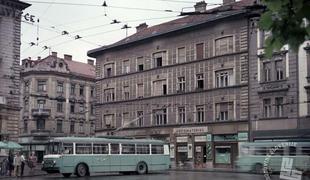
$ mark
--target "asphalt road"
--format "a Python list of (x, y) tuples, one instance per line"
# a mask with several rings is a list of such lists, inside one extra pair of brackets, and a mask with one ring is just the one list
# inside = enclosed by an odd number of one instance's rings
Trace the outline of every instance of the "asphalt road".
[[(144, 175), (121, 175), (117, 174), (111, 175), (97, 174), (93, 174), (89, 177), (80, 178), (76, 178), (76, 176), (72, 176), (68, 179), (89, 180), (265, 180), (264, 176), (260, 175), (241, 173), (214, 172), (206, 172), (176, 171), (169, 171), (171, 172), (160, 173), (156, 173)], [(69, 178), (64, 178), (59, 174), (55, 175), (42, 176), (30, 177), (23, 177), (22, 180), (44, 180), (63, 179), (67, 179)], [(275, 175), (271, 177), (271, 180), (275, 180), (279, 179), (279, 175)], [(302, 180), (308, 180), (308, 178), (303, 178)], [(15, 177), (11, 179), (16, 179)], [(12, 178), (7, 178), (10, 179)]]

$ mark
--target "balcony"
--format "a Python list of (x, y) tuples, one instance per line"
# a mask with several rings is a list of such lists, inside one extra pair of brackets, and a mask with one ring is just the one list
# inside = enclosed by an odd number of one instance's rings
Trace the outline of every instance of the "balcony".
[(49, 109), (32, 109), (32, 116), (36, 117), (40, 117), (45, 116), (45, 117), (50, 116), (51, 112), (51, 110)]
[(51, 135), (51, 131), (49, 130), (37, 129), (39, 130), (31, 130), (31, 134), (34, 136), (50, 136)]

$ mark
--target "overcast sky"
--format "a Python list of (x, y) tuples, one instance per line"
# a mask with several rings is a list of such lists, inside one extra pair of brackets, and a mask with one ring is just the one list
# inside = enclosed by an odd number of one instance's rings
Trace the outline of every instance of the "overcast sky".
[[(73, 60), (86, 62), (89, 57), (87, 57), (87, 51), (104, 45), (108, 45), (126, 37), (126, 29), (121, 29), (126, 23), (133, 28), (128, 29), (128, 36), (136, 32), (135, 27), (141, 23), (145, 22), (150, 26), (169, 21), (178, 18), (183, 7), (185, 11), (193, 11), (193, 5), (202, 0), (106, 0), (107, 7), (100, 6), (105, 2), (101, 0), (21, 0), (33, 5), (24, 10), (24, 14), (28, 13), (34, 15), (36, 19), (40, 20), (38, 29), (38, 23), (27, 23), (23, 17), (21, 36), (22, 43), (21, 50), (21, 59), (30, 57), (36, 60), (38, 56), (45, 57), (49, 54), (49, 49), (44, 50), (44, 46), (49, 47), (50, 51), (54, 51), (58, 52), (58, 56), (63, 57), (63, 54), (72, 54)], [(211, 5), (207, 8), (213, 8), (215, 4), (221, 3), (223, 0), (209, 0), (205, 1)], [(115, 19), (122, 23), (117, 24), (109, 24)], [(63, 31), (69, 32), (69, 35), (62, 35)], [(76, 34), (83, 38), (75, 40)], [(31, 41), (37, 45), (30, 46)], [(167, 12), (166, 10), (172, 10), (172, 12)], [(39, 41), (36, 40), (39, 36)]]

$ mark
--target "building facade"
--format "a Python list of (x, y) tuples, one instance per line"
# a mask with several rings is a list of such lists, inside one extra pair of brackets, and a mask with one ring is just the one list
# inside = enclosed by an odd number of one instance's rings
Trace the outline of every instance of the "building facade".
[(46, 145), (49, 139), (53, 137), (64, 136), (90, 136), (94, 135), (95, 121), (94, 105), (95, 101), (95, 72), (94, 61), (88, 59), (88, 64), (75, 61), (72, 60), (72, 56), (66, 55), (62, 58), (57, 57), (57, 53), (53, 52), (51, 55), (43, 59), (34, 60), (26, 59), (22, 61), (22, 65), (23, 69), (21, 74), (22, 84), (22, 116), (20, 122), (20, 135), (19, 142), (24, 146), (27, 151), (35, 151), (41, 161), (46, 150)]
[(251, 141), (259, 141), (302, 140), (309, 140), (310, 136), (309, 99), (309, 51), (309, 40), (303, 43), (297, 53), (291, 50), (288, 45), (284, 46), (280, 51), (274, 52), (271, 58), (266, 57), (264, 50), (264, 43), (269, 33), (259, 29), (257, 25), (258, 19), (253, 19), (251, 27), (251, 32), (249, 40), (250, 46), (249, 87), (249, 99), (250, 125)]
[(17, 141), (19, 129), (19, 122), (21, 106), (20, 105), (20, 68), (19, 64), (20, 58), (20, 46), (21, 16), (22, 10), (23, 10), (31, 5), (17, 0), (2, 0), (0, 3), (0, 85), (1, 83), (0, 90), (0, 140), (10, 140)]
[[(249, 113), (248, 109), (249, 53), (248, 40), (250, 19), (247, 11), (241, 7), (251, 5), (252, 1), (230, 2), (216, 9), (208, 10), (206, 14), (189, 16), (151, 27), (144, 24), (138, 25), (136, 33), (114, 44), (89, 51), (88, 55), (96, 58), (96, 86), (97, 92), (96, 96), (98, 101), (96, 108), (96, 135), (120, 135), (141, 138), (147, 137), (165, 140), (170, 143), (171, 159), (174, 165), (179, 166), (189, 165), (195, 167), (232, 167), (238, 152), (238, 143), (242, 141), (248, 141)], [(200, 2), (195, 5), (196, 12), (206, 12), (206, 3)], [(209, 13), (213, 11), (225, 11), (221, 13)], [(230, 8), (234, 11), (226, 11)]]

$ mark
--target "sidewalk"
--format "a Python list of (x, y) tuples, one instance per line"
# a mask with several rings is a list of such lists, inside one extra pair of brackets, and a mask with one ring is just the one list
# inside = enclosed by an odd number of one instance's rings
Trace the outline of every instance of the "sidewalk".
[[(38, 163), (36, 167), (31, 171), (31, 170), (26, 164), (24, 169), (24, 173), (23, 177), (41, 176), (46, 175), (47, 175), (47, 173), (41, 170), (42, 165)], [(11, 178), (15, 176), (0, 176), (0, 180), (2, 178)], [(14, 174), (13, 172), (12, 175)]]
[(251, 173), (249, 172), (241, 171), (236, 169), (230, 168), (191, 168), (181, 167), (177, 167), (175, 168), (171, 168), (170, 171), (185, 171), (202, 172), (215, 172), (232, 173)]

